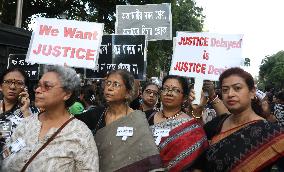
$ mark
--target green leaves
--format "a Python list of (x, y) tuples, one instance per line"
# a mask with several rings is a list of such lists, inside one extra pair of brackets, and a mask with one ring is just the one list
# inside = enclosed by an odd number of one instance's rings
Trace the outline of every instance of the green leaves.
[(262, 60), (262, 63), (260, 67), (259, 75), (259, 79), (260, 85), (264, 88), (273, 88), (276, 90), (280, 90), (284, 88), (284, 51), (279, 51), (279, 52), (273, 55), (269, 56)]

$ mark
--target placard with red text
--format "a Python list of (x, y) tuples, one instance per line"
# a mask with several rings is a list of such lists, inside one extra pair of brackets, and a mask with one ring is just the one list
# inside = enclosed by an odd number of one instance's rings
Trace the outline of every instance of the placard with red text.
[(243, 35), (239, 34), (232, 35), (218, 34), (208, 33), (202, 32), (198, 33), (182, 32), (177, 32), (177, 38), (175, 39), (173, 59), (171, 65), (170, 74), (191, 77), (197, 77), (209, 80), (217, 80), (222, 72), (226, 69), (232, 67), (237, 67), (241, 65), (242, 59), (242, 43)]
[(28, 51), (26, 61), (32, 63), (60, 65), (65, 65), (73, 67), (91, 68), (91, 69), (95, 67), (98, 61), (98, 56), (103, 33), (103, 24), (97, 23), (78, 21), (57, 19), (43, 18), (38, 18), (36, 21), (36, 26), (33, 32)]

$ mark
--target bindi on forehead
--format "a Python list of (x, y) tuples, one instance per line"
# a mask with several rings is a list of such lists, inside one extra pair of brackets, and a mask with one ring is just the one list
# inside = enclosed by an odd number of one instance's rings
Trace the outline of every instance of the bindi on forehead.
[(4, 78), (4, 80), (14, 81), (18, 82), (19, 81), (23, 82), (25, 81), (21, 79), (11, 78)]
[(170, 85), (177, 86), (181, 86), (182, 84), (178, 81), (180, 80), (174, 79), (167, 79), (164, 83), (164, 85)]
[(24, 80), (24, 76), (22, 76), (22, 74), (18, 72), (13, 72), (6, 74), (4, 77), (4, 79), (21, 80)]

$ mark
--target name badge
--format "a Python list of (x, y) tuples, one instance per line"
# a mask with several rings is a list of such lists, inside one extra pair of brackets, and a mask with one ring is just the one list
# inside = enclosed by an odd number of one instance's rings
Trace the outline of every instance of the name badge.
[(0, 121), (0, 132), (2, 136), (2, 137), (6, 139), (9, 138), (12, 132), (12, 122), (8, 121), (10, 122)]
[(127, 140), (127, 137), (133, 136), (133, 127), (129, 127), (123, 126), (125, 127), (118, 127), (117, 130), (116, 136), (121, 137), (122, 137), (123, 142), (124, 141)]
[(14, 115), (14, 116), (10, 118), (10, 120), (13, 124), (17, 125), (21, 123), (21, 121), (25, 118), (21, 118), (16, 115)]
[(22, 138), (18, 138), (18, 139), (14, 141), (14, 142), (9, 145), (7, 145), (4, 149), (2, 153), (2, 155), (4, 159), (10, 155), (19, 151), (26, 146), (25, 142)]
[(169, 136), (170, 129), (166, 128), (156, 128), (154, 132), (154, 135), (153, 136), (155, 137), (155, 141), (156, 145), (159, 145), (161, 141), (162, 136), (163, 137), (165, 137)]
[(8, 121), (10, 122), (2, 121), (0, 121), (0, 132), (8, 132), (12, 131), (12, 122)]

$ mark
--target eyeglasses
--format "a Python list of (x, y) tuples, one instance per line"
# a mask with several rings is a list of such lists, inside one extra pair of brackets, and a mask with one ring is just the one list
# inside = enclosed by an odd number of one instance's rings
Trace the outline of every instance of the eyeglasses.
[(144, 92), (148, 95), (154, 94), (152, 95), (155, 97), (157, 97), (158, 96), (158, 92), (150, 89), (146, 89)]
[(11, 86), (13, 83), (15, 87), (18, 88), (24, 88), (25, 84), (24, 81), (20, 80), (11, 79), (9, 80), (3, 80), (3, 85), (7, 86)]
[(122, 84), (118, 83), (120, 82), (114, 81), (115, 82), (109, 81), (105, 81), (104, 84), (104, 86), (109, 87), (111, 86), (115, 88), (116, 89), (121, 88)]
[(175, 87), (171, 88), (167, 87), (163, 87), (161, 91), (162, 91), (162, 95), (163, 93), (164, 95), (170, 92), (171, 92), (176, 95), (183, 93), (180, 89)]
[(36, 91), (36, 89), (41, 88), (42, 93), (43, 92), (46, 92), (52, 89), (53, 88), (64, 88), (62, 87), (55, 87), (55, 85), (51, 85), (47, 83), (43, 83), (43, 84), (38, 83), (38, 84), (34, 86), (34, 91)]

